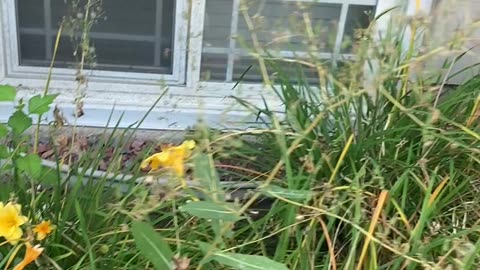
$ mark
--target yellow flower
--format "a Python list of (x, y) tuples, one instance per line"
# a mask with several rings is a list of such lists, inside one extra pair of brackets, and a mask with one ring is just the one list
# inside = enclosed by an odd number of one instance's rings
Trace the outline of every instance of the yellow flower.
[(18, 264), (15, 266), (13, 270), (22, 270), (29, 264), (36, 260), (44, 250), (40, 245), (33, 246), (28, 242), (24, 245), (26, 245), (26, 250), (24, 259)]
[(51, 224), (51, 221), (42, 221), (42, 222), (38, 224), (33, 228), (33, 232), (37, 234), (37, 240), (41, 241), (41, 240), (45, 239), (47, 235), (51, 233), (56, 227), (56, 226)]
[(161, 152), (153, 155), (144, 160), (141, 164), (142, 169), (150, 166), (152, 172), (160, 168), (164, 168), (172, 170), (177, 176), (182, 177), (184, 176), (184, 163), (186, 159), (190, 156), (191, 150), (195, 147), (195, 143), (192, 139), (187, 141), (184, 141), (181, 145), (173, 147), (168, 147)]
[(5, 238), (11, 245), (16, 245), (21, 238), (23, 233), (22, 229), (19, 227), (27, 222), (27, 218), (21, 214), (21, 206), (10, 202), (5, 205), (0, 201), (0, 236)]

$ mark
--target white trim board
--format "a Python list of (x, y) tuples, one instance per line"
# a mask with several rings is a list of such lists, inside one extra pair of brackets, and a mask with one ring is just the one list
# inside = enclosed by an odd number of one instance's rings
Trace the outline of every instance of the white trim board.
[[(224, 130), (235, 129), (243, 129), (255, 126), (255, 116), (248, 112), (235, 100), (218, 92), (214, 93), (204, 94), (200, 90), (198, 95), (193, 96), (187, 88), (174, 86), (163, 88), (158, 85), (153, 85), (143, 88), (145, 93), (141, 94), (130, 91), (135, 85), (120, 84), (116, 92), (103, 89), (104, 83), (92, 83), (83, 102), (84, 115), (77, 120), (76, 124), (80, 126), (105, 127), (114, 127), (122, 114), (124, 114), (118, 127), (126, 128), (142, 118), (159, 97), (159, 101), (140, 128), (145, 129), (174, 130), (181, 130), (193, 126), (199, 119), (210, 126)], [(49, 93), (63, 93), (56, 99), (55, 103), (62, 112), (68, 124), (74, 124), (74, 93), (64, 93), (65, 85), (57, 82), (52, 84)], [(30, 88), (17, 85), (24, 79), (7, 79), (0, 83), (7, 82), (11, 85), (18, 86), (19, 92), (16, 99), (28, 100), (32, 96), (40, 94), (43, 80), (36, 80), (38, 87)], [(6, 122), (14, 109), (15, 103), (5, 103), (0, 103), (0, 122)], [(258, 99), (258, 94), (254, 96), (238, 92), (235, 96), (242, 97), (257, 106), (263, 106), (263, 100)], [(50, 111), (41, 122), (46, 124), (53, 120), (53, 105)], [(278, 101), (270, 104), (275, 110), (283, 108)], [(112, 121), (106, 123), (113, 109)]]
[[(239, 111), (225, 112), (218, 110), (187, 109), (183, 108), (179, 109), (172, 109), (161, 107), (152, 110), (138, 128), (143, 129), (166, 130), (183, 130), (194, 127), (200, 120), (205, 123), (210, 127), (222, 130), (231, 130), (238, 129), (242, 130), (260, 126), (255, 121), (255, 117), (245, 112)], [(149, 108), (134, 106), (117, 105), (115, 107), (86, 102), (83, 108), (85, 115), (77, 119), (76, 126), (99, 127), (105, 127), (112, 128), (116, 126), (120, 128), (136, 127), (139, 120), (144, 117)], [(74, 118), (73, 116), (75, 108), (73, 104), (64, 103), (58, 105), (66, 121), (68, 126), (74, 124)], [(0, 122), (7, 122), (14, 109), (14, 103), (0, 103)], [(53, 122), (53, 107), (49, 113), (45, 114), (42, 123), (47, 124)], [(33, 117), (34, 122), (37, 118)], [(111, 115), (111, 119), (108, 123), (108, 121)]]

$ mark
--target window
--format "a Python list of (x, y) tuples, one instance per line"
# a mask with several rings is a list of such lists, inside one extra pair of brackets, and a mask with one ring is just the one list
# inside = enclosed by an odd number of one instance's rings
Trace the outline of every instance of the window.
[[(81, 47), (81, 38), (84, 30), (88, 28), (88, 34), (90, 46), (87, 55), (87, 59), (83, 59), (86, 67), (94, 71), (93, 75), (100, 77), (107, 77), (143, 79), (163, 79), (177, 83), (184, 83), (184, 70), (186, 55), (186, 41), (184, 33), (186, 22), (183, 16), (183, 1), (167, 0), (97, 0), (93, 1), (81, 0), (8, 0), (15, 13), (16, 39), (11, 42), (17, 51), (12, 52), (13, 70), (24, 71), (42, 71), (31, 67), (49, 67), (52, 57), (54, 44), (59, 27), (63, 20), (63, 31), (54, 67), (58, 68), (59, 73), (70, 74), (82, 58)], [(84, 27), (86, 22), (91, 26)]]
[[(351, 53), (351, 44), (356, 29), (367, 27), (375, 11), (376, 0), (338, 1), (288, 0), (207, 0), (206, 5), (204, 39), (202, 53), (202, 78), (206, 80), (231, 82), (239, 79), (249, 66), (253, 66), (252, 70), (242, 77), (243, 81), (262, 82), (261, 69), (255, 58), (250, 55), (268, 50), (269, 54), (283, 58), (293, 58), (297, 59), (308, 58), (310, 53), (315, 53), (315, 58), (327, 61), (336, 61), (354, 56)], [(314, 35), (310, 37), (306, 27), (311, 27)], [(313, 71), (311, 77), (315, 76)]]

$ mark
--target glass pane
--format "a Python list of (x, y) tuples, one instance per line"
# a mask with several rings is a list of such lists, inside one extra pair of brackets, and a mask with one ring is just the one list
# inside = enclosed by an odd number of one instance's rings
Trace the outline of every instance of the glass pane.
[[(234, 62), (233, 81), (237, 81), (241, 79), (245, 81), (251, 82), (255, 82), (262, 83), (262, 77), (258, 62), (257, 60), (249, 57), (237, 57)], [(243, 73), (243, 78), (242, 76)]]
[[(94, 40), (96, 55), (100, 59), (99, 64), (104, 63), (121, 65), (127, 62), (129, 65), (148, 66), (152, 66), (152, 58), (150, 53), (153, 49), (153, 44), (148, 42), (126, 41), (115, 41), (99, 39), (100, 40)], [(130, 53), (132, 48), (134, 48), (138, 51), (134, 54)]]
[(203, 47), (228, 48), (230, 38), (230, 34), (232, 15), (232, 8), (233, 0), (208, 0), (206, 3), (206, 12), (205, 17), (204, 26)]
[[(267, 60), (271, 62), (266, 64), (267, 74), (270, 81), (274, 83), (276, 82), (278, 73), (276, 69), (280, 69), (282, 73), (292, 75), (292, 83), (296, 79), (303, 77), (304, 83), (318, 84), (318, 74), (316, 69), (301, 64), (295, 61)], [(250, 57), (242, 57), (235, 60), (233, 77), (233, 81), (237, 81), (241, 79), (242, 81), (251, 82), (262, 83), (263, 78), (258, 60)], [(298, 59), (301, 61), (305, 61), (305, 59)]]
[(341, 50), (344, 53), (351, 53), (352, 51), (353, 45), (358, 37), (358, 30), (364, 29), (368, 27), (375, 13), (375, 6), (357, 5), (350, 5), (348, 10), (346, 23), (345, 28), (344, 37)]
[[(97, 69), (136, 72), (150, 72), (166, 74), (172, 74), (175, 12), (175, 0), (98, 0), (88, 9), (89, 21), (93, 25), (88, 29), (90, 45), (88, 49), (89, 54), (86, 64)], [(20, 28), (20, 42), (27, 52), (22, 51), (20, 62), (24, 65), (41, 65), (48, 66), (51, 58), (51, 54), (57, 30), (62, 21), (64, 21), (64, 31), (57, 57), (56, 67), (74, 67), (79, 60), (81, 52), (80, 48), (86, 13), (86, 0), (17, 0), (17, 9)], [(23, 46), (22, 41), (22, 33), (32, 34), (32, 30), (26, 26), (38, 28), (34, 34), (44, 35), (43, 46)], [(39, 54), (39, 50), (44, 50), (43, 64), (39, 63), (38, 59), (29, 58), (28, 55)], [(44, 19), (43, 5), (48, 6), (50, 2), (50, 7), (46, 13), (51, 15)], [(30, 1), (39, 7), (29, 6)], [(52, 26), (47, 30), (48, 25)]]
[[(250, 18), (254, 27), (254, 31), (249, 31), (242, 11), (240, 16), (238, 30), (237, 38), (242, 39), (247, 47), (253, 47), (252, 36), (252, 32), (257, 38), (263, 47), (270, 50), (287, 51), (308, 51), (308, 46), (310, 43), (306, 30), (306, 24), (314, 29), (314, 35), (313, 42), (321, 52), (331, 52), (334, 45), (338, 22), (341, 10), (341, 5), (337, 4), (312, 3), (276, 0), (269, 0), (267, 1), (249, 1), (248, 9)], [(310, 24), (305, 20), (304, 13), (308, 14), (311, 23)]]
[(225, 68), (227, 65), (227, 56), (224, 54), (209, 54), (205, 53), (202, 55), (201, 68), (201, 80), (210, 81), (208, 80), (219, 81), (224, 81), (226, 78)]
[[(158, 72), (159, 68), (153, 68), (152, 65), (153, 60), (150, 52), (153, 50), (153, 44), (149, 42), (125, 41), (114, 41), (103, 39), (92, 39), (95, 59), (91, 59), (96, 63), (91, 66), (92, 68), (97, 69), (117, 71), (141, 71), (147, 73)], [(62, 46), (58, 51), (55, 66), (60, 67), (75, 68), (76, 63), (80, 61), (80, 54), (71, 53), (79, 49), (74, 45), (69, 37), (61, 39)], [(139, 50), (134, 54), (130, 53), (132, 48), (135, 48)], [(167, 73), (169, 69), (165, 69), (162, 73)], [(122, 55), (122, 57), (117, 56)]]
[[(303, 58), (308, 62), (308, 55), (314, 55), (326, 64), (331, 63), (331, 57), (334, 52), (343, 0), (336, 3), (320, 3), (323, 1), (249, 0), (207, 0), (206, 8), (203, 51), (204, 55), (208, 54), (207, 59), (202, 61), (202, 72), (215, 64), (215, 74), (225, 74), (221, 76), (209, 76), (210, 80), (236, 81), (251, 63), (252, 67), (243, 79), (252, 82), (260, 82), (261, 78), (257, 61), (248, 56), (251, 53), (266, 51), (280, 58)], [(358, 29), (366, 28), (375, 11), (375, 6), (357, 5), (351, 5), (345, 0), (348, 9), (343, 38), (341, 47), (337, 48), (342, 54), (352, 53)], [(232, 13), (239, 10), (236, 28), (232, 29)], [(301, 68), (307, 76), (316, 76), (307, 68)], [(307, 27), (313, 31), (313, 39), (309, 37)], [(347, 59), (344, 55), (340, 55), (338, 59)], [(253, 43), (254, 37), (258, 40), (258, 44)], [(281, 67), (287, 67), (287, 63), (283, 63)], [(234, 46), (229, 42), (235, 39)], [(240, 3), (235, 8), (234, 3)]]
[[(244, 80), (252, 82), (261, 81), (261, 77), (256, 71), (256, 61), (252, 61), (247, 55), (251, 52), (256, 52), (258, 48), (284, 57), (290, 56), (297, 52), (308, 52), (313, 44), (317, 49), (315, 53), (329, 53), (333, 52), (342, 4), (321, 3), (310, 1), (260, 0), (207, 0), (206, 9), (203, 48), (203, 58), (208, 54), (208, 60), (202, 60), (202, 73), (215, 62), (215, 74), (224, 74), (220, 76), (210, 76), (208, 80), (237, 80), (251, 63), (253, 68), (245, 75)], [(238, 12), (236, 29), (232, 29), (232, 15), (234, 11)], [(312, 28), (314, 33), (313, 39), (309, 40), (306, 29), (306, 25)], [(258, 44), (254, 44), (253, 39), (258, 39)], [(235, 41), (232, 47), (230, 41)], [(235, 8), (234, 3), (239, 3)], [(227, 67), (229, 62), (232, 67)], [(233, 71), (229, 75), (227, 71)]]
[(17, 9), (22, 11), (22, 16), (18, 18), (18, 23), (21, 28), (35, 28), (44, 29), (44, 17), (43, 0), (22, 0), (17, 2)]
[[(24, 34), (26, 35), (20, 35), (20, 47), (19, 52), (20, 50), (21, 59), (28, 59), (36, 62), (36, 65), (42, 63), (45, 58), (45, 37), (41, 35), (30, 35)], [(23, 64), (22, 62), (19, 63)]]
[[(156, 1), (148, 0), (138, 0), (133, 3), (132, 0), (103, 0), (101, 5), (98, 5), (99, 8), (93, 11), (95, 16), (102, 16), (101, 21), (92, 28), (92, 31), (99, 32), (131, 34), (138, 34), (153, 35), (155, 32), (156, 6)], [(80, 1), (80, 5), (77, 7), (72, 6), (72, 0), (52, 0), (52, 20), (59, 23), (66, 14), (79, 15), (78, 17), (83, 17), (84, 7), (87, 1), (85, 0)]]

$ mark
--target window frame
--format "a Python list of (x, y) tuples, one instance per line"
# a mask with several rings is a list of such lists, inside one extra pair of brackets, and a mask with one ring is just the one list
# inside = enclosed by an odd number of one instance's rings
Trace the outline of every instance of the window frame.
[[(91, 80), (98, 81), (116, 81), (121, 80), (125, 83), (149, 83), (153, 82), (164, 81), (170, 84), (175, 84), (179, 85), (185, 83), (185, 68), (187, 53), (187, 37), (185, 34), (188, 27), (188, 21), (186, 17), (187, 0), (176, 0), (175, 11), (174, 33), (172, 74), (164, 74), (133, 72), (98, 70), (85, 68), (84, 72)], [(49, 71), (49, 67), (20, 65), (18, 41), (19, 33), (19, 27), (17, 23), (17, 14), (16, 0), (4, 0), (0, 5), (3, 20), (5, 33), (1, 33), (6, 41), (6, 57), (3, 59), (7, 75), (13, 77), (40, 78), (44, 77)], [(52, 74), (55, 74), (55, 79), (66, 80), (71, 80), (77, 70), (69, 68), (53, 68)]]

